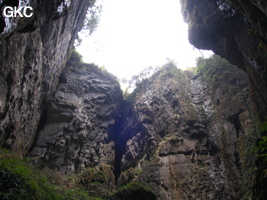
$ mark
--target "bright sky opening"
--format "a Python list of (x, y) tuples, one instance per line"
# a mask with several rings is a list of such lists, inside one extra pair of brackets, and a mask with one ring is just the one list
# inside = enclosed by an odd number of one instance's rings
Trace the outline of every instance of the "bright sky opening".
[(103, 66), (110, 72), (120, 79), (130, 77), (135, 74), (139, 74), (144, 68), (151, 66), (161, 66), (166, 63), (167, 59), (173, 59), (179, 68), (184, 69), (190, 67), (194, 67), (196, 58), (203, 56), (208, 57), (213, 54), (211, 51), (205, 51), (201, 50), (202, 54), (189, 43), (188, 38), (188, 26), (184, 21), (181, 12), (181, 8), (179, 0), (168, 0), (164, 1), (160, 0), (104, 0), (102, 4), (103, 6), (100, 22), (96, 31), (89, 37), (82, 37), (82, 44), (76, 49), (82, 54), (84, 63), (95, 63), (96, 65)]

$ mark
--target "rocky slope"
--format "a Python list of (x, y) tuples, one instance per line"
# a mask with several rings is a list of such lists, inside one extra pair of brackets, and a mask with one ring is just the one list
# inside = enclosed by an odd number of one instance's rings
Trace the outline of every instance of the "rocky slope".
[(83, 20), (87, 11), (89, 4), (89, 0), (72, 0), (69, 6), (65, 5), (61, 13), (58, 9), (61, 4), (68, 1), (59, 0), (61, 1), (29, 1), (29, 3), (34, 9), (34, 15), (30, 18), (16, 18), (12, 19), (12, 26), (6, 25), (4, 32), (0, 34), (0, 81), (1, 85), (0, 94), (0, 144), (11, 149), (22, 156), (27, 154), (35, 139), (41, 113), (45, 104), (55, 89), (62, 70), (65, 66), (69, 56), (69, 50), (72, 46), (77, 33), (83, 24)]
[(251, 194), (251, 187), (254, 158), (250, 150), (256, 139), (256, 123), (249, 96), (248, 76), (218, 57), (214, 57), (208, 61), (197, 73), (178, 71), (175, 66), (168, 66), (148, 80), (140, 85), (129, 99), (122, 121), (121, 136), (126, 142), (125, 152), (122, 157), (121, 166), (122, 172), (119, 177), (118, 184), (124, 184), (130, 181), (136, 181), (152, 187), (157, 194), (159, 199), (165, 200), (170, 199), (184, 200), (189, 199), (248, 199)]

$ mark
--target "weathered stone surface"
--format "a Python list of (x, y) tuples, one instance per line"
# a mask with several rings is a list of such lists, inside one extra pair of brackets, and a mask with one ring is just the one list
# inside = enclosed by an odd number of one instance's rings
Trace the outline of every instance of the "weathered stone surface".
[[(58, 19), (63, 16), (67, 14), (68, 12), (72, 12), (71, 6), (77, 6), (77, 2), (73, 4), (73, 1), (69, 0), (59, 0), (55, 1), (35, 0), (6, 0), (1, 2), (1, 10), (2, 12), (7, 5), (13, 8), (17, 7), (17, 9), (21, 11), (21, 15), (25, 13), (21, 7), (30, 6), (33, 10), (27, 13), (28, 15), (32, 13), (32, 17), (20, 17), (19, 18), (20, 14), (14, 14), (18, 16), (9, 17), (5, 17), (2, 13), (0, 14), (1, 18), (0, 29), (0, 40), (4, 39), (15, 32), (27, 32), (32, 31), (38, 28), (44, 24), (50, 21)], [(84, 5), (88, 5), (89, 1)]]
[[(49, 102), (45, 109), (43, 119), (43, 124), (40, 128), (37, 141), (31, 153), (31, 157), (36, 157), (42, 163), (61, 172), (63, 174), (69, 174), (75, 172), (79, 172), (89, 167), (94, 167), (103, 164), (109, 165), (111, 170), (110, 174), (114, 177), (113, 172), (115, 157), (113, 136), (116, 134), (116, 119), (119, 113), (119, 106), (122, 100), (122, 94), (118, 83), (114, 77), (103, 71), (94, 65), (84, 64), (73, 62), (74, 58), (72, 56), (61, 76), (54, 96)], [(112, 182), (114, 185), (114, 178)]]
[[(182, 12), (186, 21), (189, 25), (189, 39), (192, 44), (198, 48), (212, 50), (217, 54), (225, 58), (243, 70), (247, 72), (250, 81), (250, 93), (256, 113), (259, 117), (261, 122), (266, 121), (267, 111), (267, 58), (266, 54), (267, 36), (267, 18), (266, 1), (260, 0), (251, 0), (247, 1), (237, 0), (226, 1), (222, 0), (203, 0), (199, 1), (189, 0), (181, 0), (182, 6)], [(267, 162), (260, 158), (257, 162), (257, 177), (255, 180), (254, 194), (253, 199), (267, 199), (267, 185), (267, 179), (264, 172), (266, 168)], [(262, 136), (266, 136), (266, 132), (262, 132)]]
[(35, 8), (33, 18), (26, 20), (24, 25), (18, 25), (7, 35), (4, 34), (0, 35), (0, 81), (1, 85), (0, 108), (0, 144), (11, 149), (15, 152), (23, 156), (28, 153), (28, 151), (32, 145), (35, 138), (40, 116), (44, 106), (52, 93), (55, 91), (60, 74), (68, 59), (70, 47), (72, 46), (77, 33), (81, 27), (90, 1), (71, 0), (69, 15), (63, 16), (57, 11), (58, 5), (64, 1), (31, 1), (31, 5)]
[(97, 197), (106, 198), (111, 195), (111, 194), (115, 187), (114, 182), (115, 184), (115, 179), (112, 168), (108, 164), (102, 163), (96, 167), (92, 168), (88, 168), (82, 172), (82, 176), (80, 178), (80, 184), (84, 187), (85, 187), (88, 192), (91, 196)]
[(211, 50), (215, 53), (225, 58), (243, 70), (247, 72), (250, 78), (251, 91), (257, 112), (262, 121), (267, 114), (267, 94), (266, 90), (267, 86), (267, 71), (266, 67), (267, 59), (266, 55), (267, 27), (266, 9), (265, 4), (261, 1), (239, 1), (237, 0), (231, 1), (234, 6), (224, 1), (215, 0), (211, 1), (207, 0), (200, 1), (188, 0), (181, 0), (182, 10), (185, 20), (189, 25), (189, 41), (198, 48)]
[(110, 200), (137, 200), (141, 199), (148, 200), (156, 200), (157, 198), (155, 194), (151, 191), (148, 189), (140, 185), (135, 184), (132, 184), (128, 185), (124, 188), (119, 189), (118, 191), (109, 198), (107, 199)]
[[(122, 171), (117, 184), (122, 185), (128, 182), (140, 182), (146, 185), (150, 185), (157, 193), (159, 200), (175, 199), (179, 200), (192, 199), (240, 199), (244, 196), (251, 194), (251, 188), (253, 164), (249, 166), (248, 161), (252, 163), (256, 160), (253, 155), (249, 155), (249, 148), (253, 145), (248, 142), (255, 141), (257, 137), (252, 134), (255, 129), (255, 122), (248, 93), (248, 79), (244, 73), (232, 66), (233, 69), (225, 67), (220, 68), (222, 60), (218, 58), (219, 62), (214, 64), (214, 68), (208, 76), (209, 80), (205, 79), (203, 74), (195, 75), (191, 72), (183, 72), (171, 67), (159, 72), (146, 82), (139, 86), (133, 96), (129, 98), (128, 107), (123, 118), (121, 136), (127, 140), (125, 152), (122, 157), (121, 166)], [(250, 194), (244, 194), (248, 190)]]
[[(64, 1), (30, 1), (36, 12), (30, 20), (20, 19), (16, 25), (0, 35), (0, 119), (0, 145), (11, 149), (23, 157), (31, 150), (30, 155), (35, 158), (36, 163), (58, 170), (62, 175), (85, 170), (80, 182), (87, 188), (92, 195), (107, 197), (117, 182), (119, 186), (131, 182), (140, 182), (153, 188), (159, 199), (222, 199), (249, 199), (251, 195), (251, 186), (255, 158), (249, 149), (254, 145), (257, 138), (256, 123), (258, 117), (262, 122), (267, 112), (266, 71), (266, 3), (260, 0), (252, 1), (232, 1), (234, 8), (223, 1), (207, 0), (182, 0), (183, 13), (189, 25), (189, 40), (198, 48), (211, 49), (247, 72), (248, 76), (228, 64), (227, 68), (221, 67), (221, 61), (211, 63), (212, 67), (209, 71), (195, 73), (189, 72), (182, 72), (171, 66), (142, 83), (121, 108), (122, 97), (118, 84), (113, 78), (92, 65), (77, 64), (72, 58), (63, 73), (76, 33), (81, 27), (89, 2), (85, 1), (72, 0), (70, 6), (60, 13), (57, 8)], [(266, 177), (263, 172), (266, 168), (266, 162), (259, 159), (257, 163), (258, 168), (253, 199), (266, 199)], [(137, 190), (117, 193), (126, 199), (150, 193), (140, 188)], [(256, 109), (254, 114), (249, 96), (249, 90)], [(122, 107), (124, 111), (119, 118)]]

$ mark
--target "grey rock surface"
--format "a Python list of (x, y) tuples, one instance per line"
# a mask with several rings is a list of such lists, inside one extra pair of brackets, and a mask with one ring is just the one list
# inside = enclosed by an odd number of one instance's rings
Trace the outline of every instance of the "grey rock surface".
[(182, 72), (174, 67), (161, 71), (138, 88), (129, 101), (129, 108), (125, 115), (122, 127), (121, 136), (126, 138), (126, 149), (122, 157), (121, 166), (122, 171), (117, 182), (122, 185), (128, 182), (139, 182), (151, 186), (161, 200), (175, 199), (179, 200), (194, 199), (241, 199), (245, 192), (251, 192), (251, 187), (253, 167), (248, 162), (254, 163), (255, 159), (249, 152), (251, 146), (250, 141), (256, 141), (254, 115), (249, 96), (248, 81), (247, 75), (234, 67), (227, 69), (214, 66), (212, 73), (208, 76), (211, 80), (204, 79), (203, 74), (195, 75), (191, 72)]
[[(204, 0), (200, 1), (188, 0), (181, 0), (182, 7), (182, 11), (185, 20), (189, 26), (189, 42), (198, 48), (211, 50), (215, 53), (225, 58), (248, 74), (250, 86), (250, 94), (256, 114), (259, 118), (261, 123), (266, 122), (267, 112), (267, 58), (266, 53), (267, 45), (267, 18), (266, 1), (260, 0), (250, 0), (246, 1), (238, 0), (233, 0), (229, 1), (223, 0)], [(267, 199), (267, 177), (264, 175), (267, 164), (266, 159), (258, 158), (257, 165), (257, 174), (255, 180), (254, 192), (253, 199)], [(261, 136), (266, 136), (266, 131), (261, 133)]]
[(95, 167), (104, 164), (109, 165), (111, 170), (114, 171), (115, 151), (114, 136), (117, 134), (116, 129), (116, 121), (119, 114), (120, 104), (122, 101), (122, 94), (118, 83), (115, 78), (97, 67), (89, 64), (76, 64), (71, 62), (72, 58), (61, 76), (54, 96), (49, 102), (45, 109), (45, 113), (43, 117), (43, 123), (38, 134), (38, 138), (30, 155), (37, 158), (37, 162), (41, 162), (45, 165), (58, 170), (63, 174), (70, 174), (74, 172), (79, 172), (89, 167)]
[[(69, 8), (68, 15), (59, 14), (57, 10), (58, 4), (64, 1), (57, 1), (57, 3), (50, 1), (31, 1), (36, 13), (33, 18), (24, 21), (24, 25), (19, 24), (7, 35), (0, 35), (0, 81), (1, 85), (0, 106), (0, 144), (11, 149), (18, 154), (22, 156), (26, 155), (33, 144), (35, 138), (40, 117), (44, 107), (51, 95), (55, 90), (62, 70), (65, 66), (69, 56), (70, 48), (72, 46), (77, 33), (83, 25), (83, 21), (89, 5), (89, 1), (72, 0)], [(27, 29), (26, 27), (32, 27)]]

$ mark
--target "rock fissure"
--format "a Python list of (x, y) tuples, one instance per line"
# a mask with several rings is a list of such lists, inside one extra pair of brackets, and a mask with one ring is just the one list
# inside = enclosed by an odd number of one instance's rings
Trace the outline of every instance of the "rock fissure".
[[(36, 15), (28, 21), (21, 19), (10, 28), (2, 33), (6, 25), (1, 17), (0, 33), (0, 82), (2, 86), (0, 90), (0, 145), (13, 150), (22, 157), (27, 155), (43, 168), (48, 167), (67, 177), (77, 173), (84, 173), (80, 181), (88, 190), (91, 195), (106, 197), (118, 186), (134, 183), (145, 185), (153, 189), (158, 199), (164, 200), (215, 199), (266, 199), (266, 177), (264, 173), (266, 162), (260, 159), (256, 163), (257, 170), (255, 173), (255, 156), (250, 150), (259, 138), (258, 120), (262, 122), (267, 113), (266, 78), (266, 17), (266, 5), (261, 0), (245, 1), (201, 0), (203, 1), (181, 0), (184, 17), (189, 24), (189, 41), (198, 48), (210, 49), (238, 66), (244, 73), (216, 55), (201, 62), (195, 71), (183, 71), (176, 68), (173, 63), (169, 63), (150, 78), (139, 84), (136, 89), (127, 99), (123, 100), (121, 89), (115, 77), (94, 65), (81, 63), (78, 55), (73, 53), (69, 60), (69, 55), (75, 38), (82, 25), (90, 1), (72, 0), (70, 5), (60, 0), (50, 4), (40, 1), (28, 1), (36, 10)], [(149, 195), (142, 185), (125, 191), (127, 198), (131, 196)], [(256, 183), (252, 185), (254, 174)]]

